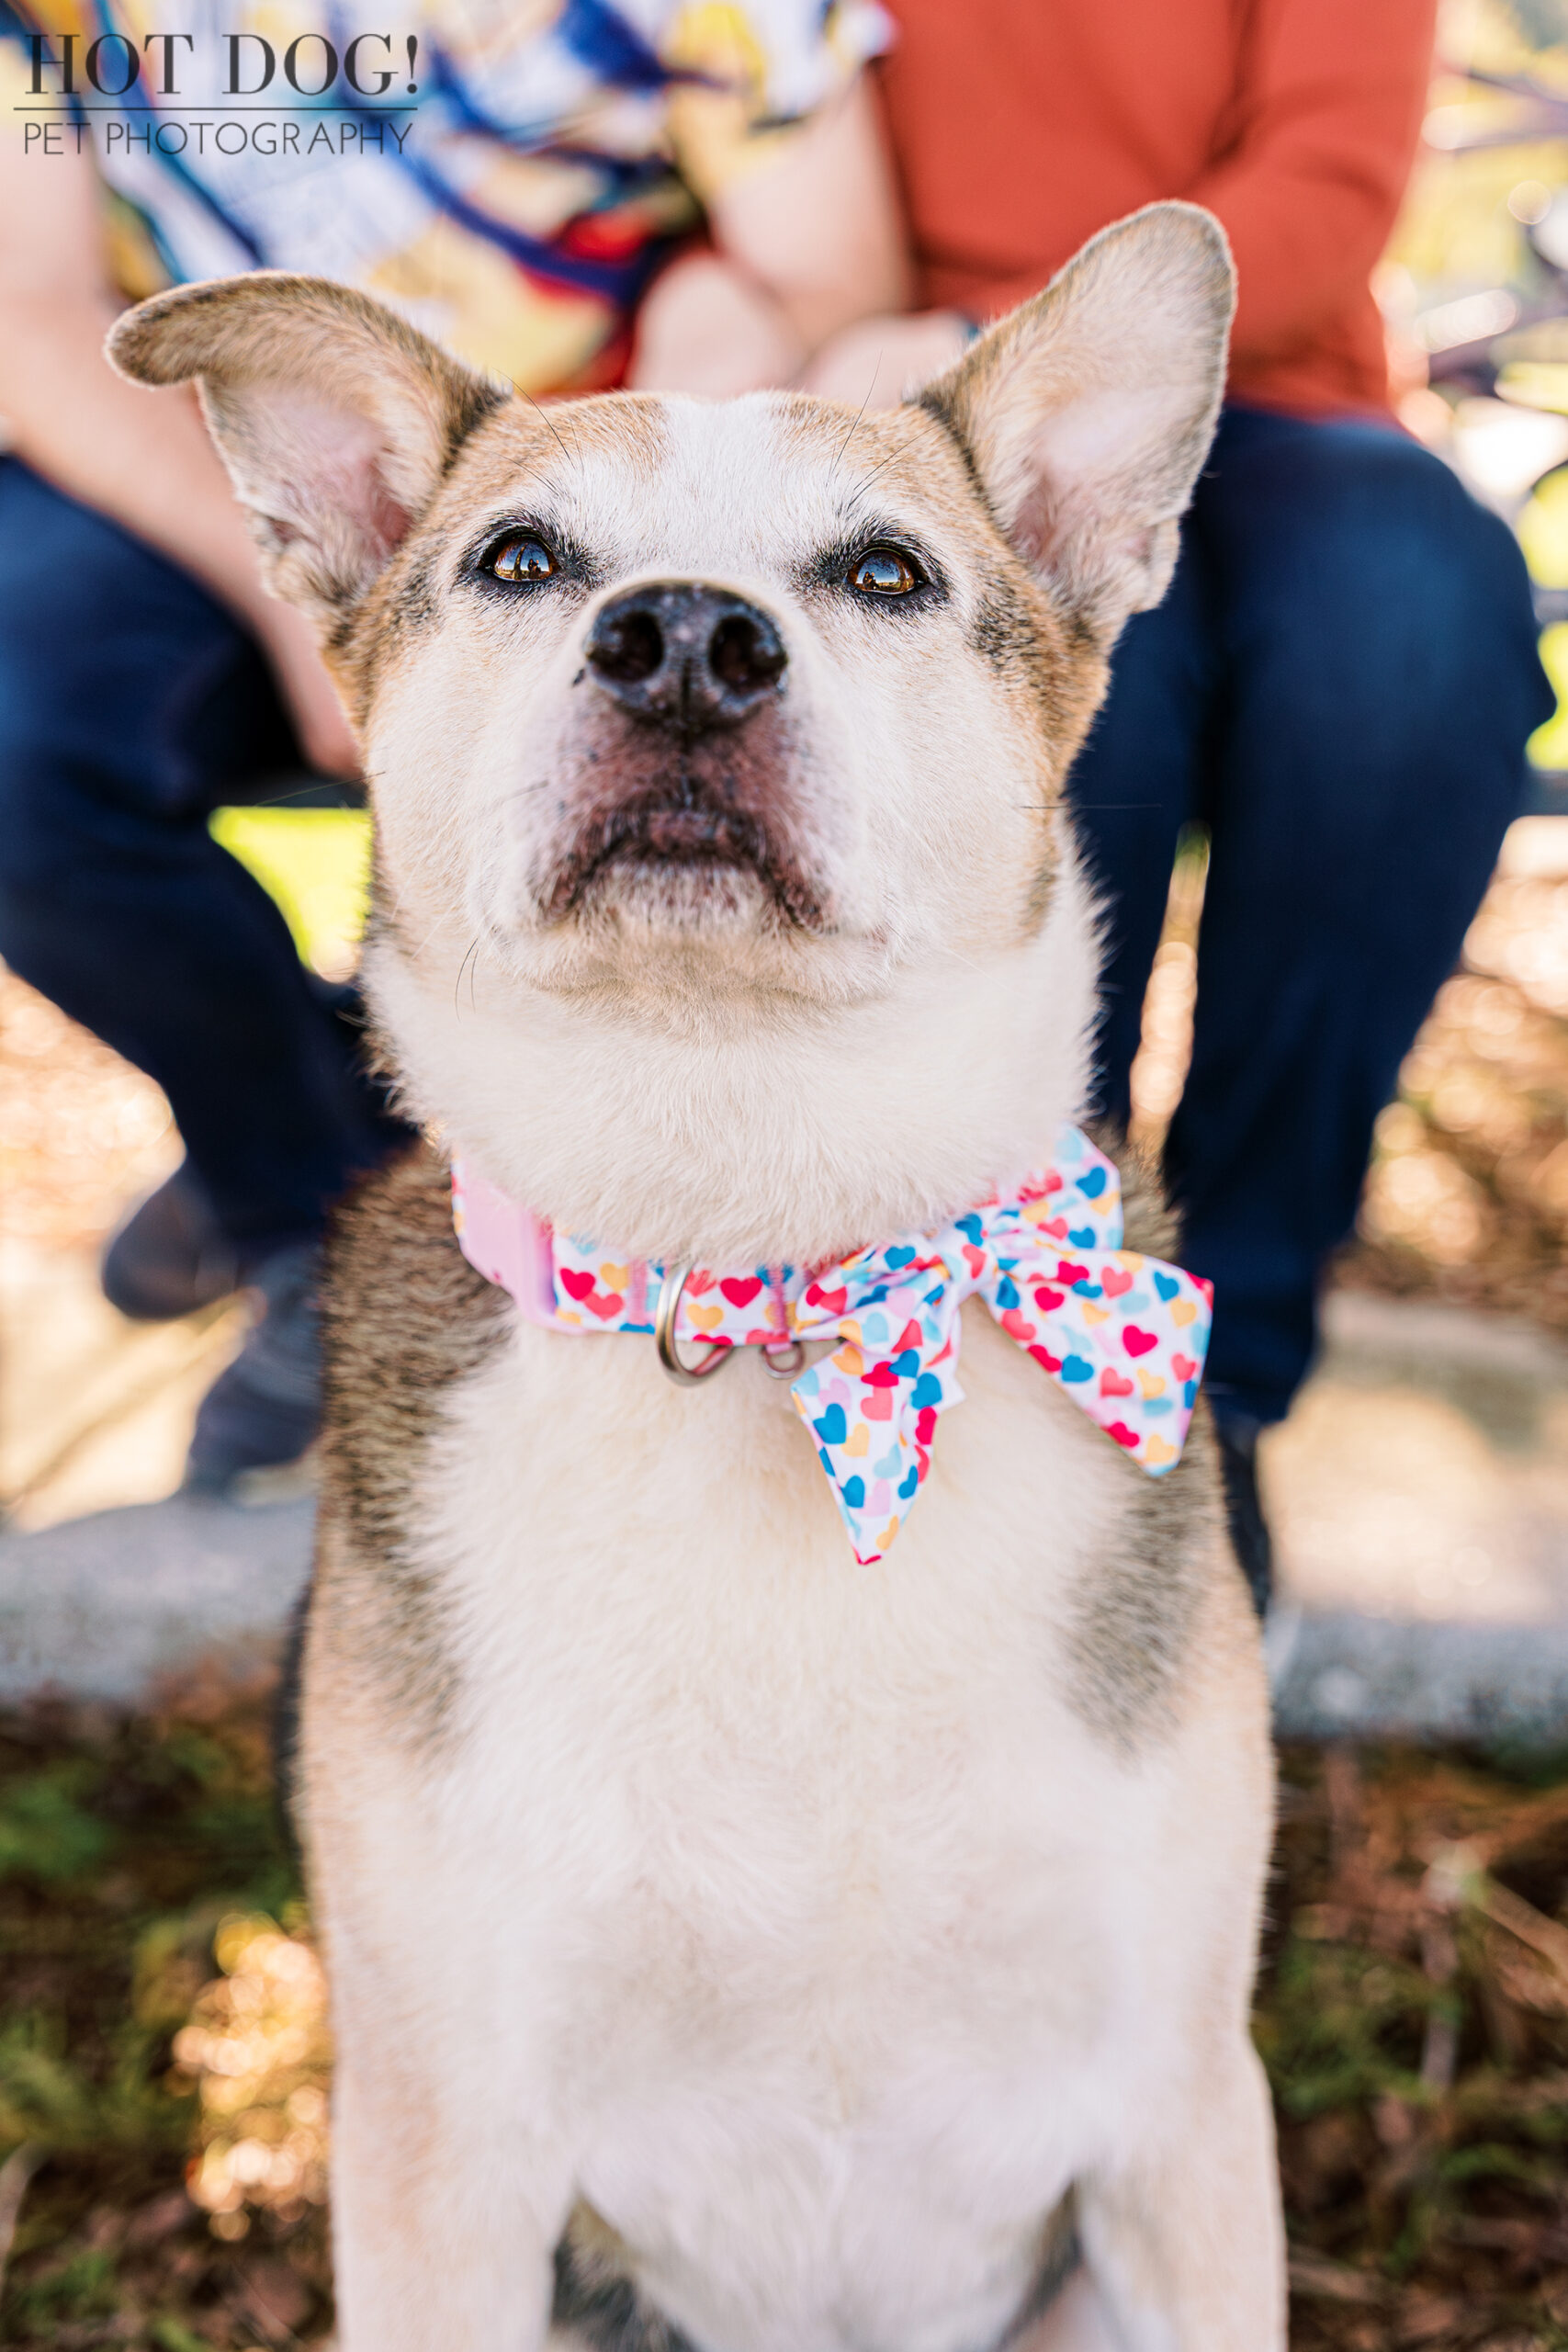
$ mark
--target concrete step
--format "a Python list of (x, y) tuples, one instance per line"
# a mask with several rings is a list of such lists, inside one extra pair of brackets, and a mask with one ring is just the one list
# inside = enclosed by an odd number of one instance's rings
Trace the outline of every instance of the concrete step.
[[(309, 1498), (250, 1507), (181, 1498), (96, 1514), (35, 1533), (0, 1537), (0, 1703), (19, 1703), (45, 1692), (125, 1707), (145, 1702), (162, 1685), (209, 1668), (246, 1681), (274, 1661), (309, 1572), (314, 1509)], [(1280, 1737), (1314, 1739), (1379, 1736), (1537, 1747), (1568, 1746), (1568, 1623), (1512, 1624), (1393, 1618), (1284, 1605), (1270, 1623), (1268, 1643)]]
[[(1326, 1302), (1324, 1358), (1289, 1421), (1268, 1440), (1262, 1477), (1280, 1550), (1280, 1603), (1268, 1637), (1280, 1735), (1311, 1738), (1372, 1736), (1568, 1747), (1568, 1351), (1530, 1327), (1444, 1307), (1341, 1293)], [(313, 1510), (309, 1497), (235, 1504), (177, 1496), (0, 1535), (0, 1702), (17, 1702), (43, 1689), (126, 1705), (203, 1663), (246, 1675), (273, 1657), (309, 1569)]]
[(44, 1692), (128, 1706), (144, 1702), (165, 1681), (209, 1665), (245, 1680), (276, 1657), (288, 1617), (309, 1575), (314, 1512), (310, 1498), (249, 1506), (178, 1495), (165, 1500), (96, 1512), (37, 1532), (0, 1535), (0, 1703), (17, 1703)]
[(1454, 1744), (1535, 1750), (1568, 1749), (1568, 1624), (1523, 1625), (1378, 1618), (1352, 1612), (1304, 1611), (1286, 1608), (1270, 1623), (1268, 1639), (1277, 1736), (1284, 1739), (1387, 1738), (1430, 1746)]

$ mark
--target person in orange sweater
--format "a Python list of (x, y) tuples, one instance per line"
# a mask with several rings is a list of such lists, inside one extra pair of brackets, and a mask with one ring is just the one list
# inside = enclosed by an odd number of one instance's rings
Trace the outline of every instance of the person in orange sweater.
[(1167, 1146), (1168, 1177), (1185, 1218), (1184, 1260), (1217, 1287), (1209, 1388), (1224, 1452), (1233, 1532), (1260, 1607), (1269, 1588), (1269, 1538), (1255, 1484), (1258, 1432), (1282, 1417), (1309, 1363), (1323, 1262), (1351, 1228), (1374, 1121), (1436, 989), (1451, 968), (1522, 792), (1527, 735), (1551, 713), (1525, 570), (1512, 536), (1390, 416), (1381, 320), (1368, 285), (1409, 175), (1429, 71), (1433, 0), (887, 0), (900, 36), (880, 68), (886, 114), (910, 225), (918, 312), (860, 322), (818, 354), (807, 380), (847, 399), (887, 401), (944, 364), (978, 324), (1041, 288), (1088, 235), (1150, 199), (1181, 197), (1210, 207), (1228, 232), (1240, 278), (1228, 405), (1185, 527), (1181, 564), (1164, 605), (1134, 618), (1116, 651), (1110, 697), (1069, 786), (1085, 853), (1105, 893), (1109, 960), (1100, 1055), (1100, 1110), (1122, 1121), (1179, 830), (1198, 818), (1212, 835), (1190, 1073)]

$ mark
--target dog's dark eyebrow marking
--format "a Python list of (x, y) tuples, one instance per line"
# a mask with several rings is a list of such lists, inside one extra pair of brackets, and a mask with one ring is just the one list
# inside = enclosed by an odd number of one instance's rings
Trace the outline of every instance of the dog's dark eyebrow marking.
[(910, 548), (919, 556), (923, 564), (936, 560), (929, 552), (926, 539), (919, 525), (884, 510), (864, 513), (865, 499), (863, 488), (840, 502), (836, 518), (845, 527), (846, 537), (840, 544), (848, 548), (852, 537), (857, 548), (875, 541)]

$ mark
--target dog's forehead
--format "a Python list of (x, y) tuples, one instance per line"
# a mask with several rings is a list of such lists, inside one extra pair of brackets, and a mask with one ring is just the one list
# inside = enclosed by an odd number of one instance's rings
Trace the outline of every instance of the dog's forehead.
[(536, 505), (616, 573), (661, 567), (682, 572), (717, 570), (763, 575), (788, 569), (861, 529), (897, 524), (945, 540), (986, 535), (986, 519), (957, 452), (942, 427), (919, 409), (865, 415), (796, 395), (755, 394), (724, 403), (673, 397), (600, 397), (526, 417), (525, 443), (507, 465), (505, 427), (494, 435), (484, 489), (494, 501)]

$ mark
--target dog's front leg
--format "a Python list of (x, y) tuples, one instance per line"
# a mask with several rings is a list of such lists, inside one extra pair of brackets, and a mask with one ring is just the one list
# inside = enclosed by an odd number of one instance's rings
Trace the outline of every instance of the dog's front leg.
[(466, 2114), (451, 2083), (442, 2084), (404, 2048), (374, 2053), (351, 2034), (338, 2053), (333, 2098), (332, 2182), (339, 2352), (538, 2352), (548, 2332), (553, 2287), (552, 2252), (561, 2216), (543, 2217), (540, 2185), (510, 2132), (479, 2101)]
[(1284, 2352), (1287, 2327), (1283, 2237), (1271, 2110), (1266, 2079), (1248, 2041), (1191, 2085), (1178, 2117), (1166, 2108), (1156, 2142), (1142, 2138), (1123, 2166), (1079, 2182), (1077, 2229), (1086, 2259), (1121, 2352)]

